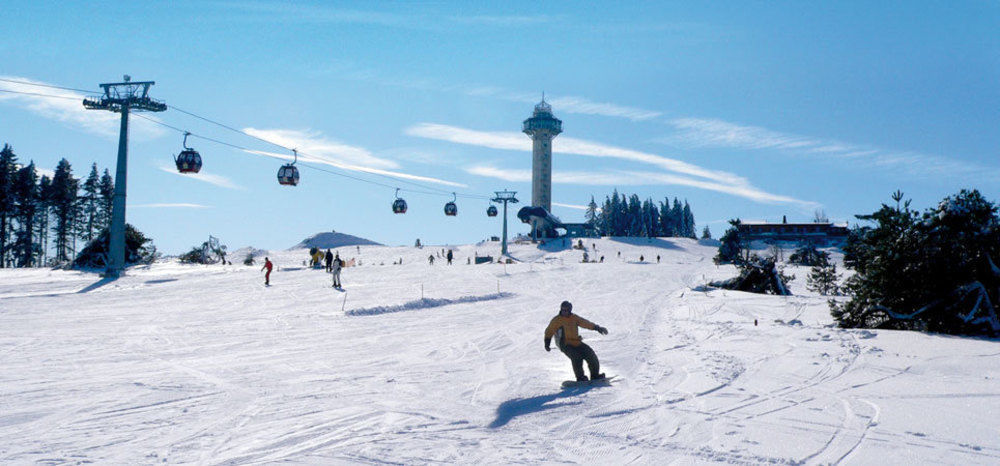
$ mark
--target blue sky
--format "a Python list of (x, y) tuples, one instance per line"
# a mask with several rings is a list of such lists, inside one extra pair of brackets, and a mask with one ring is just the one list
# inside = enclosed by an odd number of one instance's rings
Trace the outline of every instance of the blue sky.
[[(508, 187), (530, 201), (530, 140), (518, 130), (544, 91), (565, 131), (554, 142), (554, 212), (565, 220), (579, 221), (592, 194), (600, 201), (614, 189), (656, 199), (677, 197), (689, 200), (699, 226), (708, 225), (717, 236), (730, 218), (809, 221), (820, 208), (833, 220), (854, 220), (853, 215), (874, 210), (899, 188), (921, 209), (962, 188), (978, 188), (991, 200), (1000, 198), (1000, 2), (638, 2), (634, 3), (506, 2), (502, 8), (464, 2), (403, 3), (139, 2), (6, 2), (3, 39), (0, 43), (0, 77), (97, 91), (99, 83), (118, 81), (126, 73), (138, 80), (156, 80), (151, 95), (177, 107), (301, 151), (306, 164), (378, 183), (366, 183), (304, 166), (299, 187), (279, 187), (274, 174), (290, 153), (173, 110), (145, 117), (250, 150), (240, 150), (195, 137), (188, 140), (205, 158), (202, 176), (175, 174), (170, 157), (181, 149), (181, 133), (137, 118), (132, 119), (128, 218), (168, 253), (179, 253), (215, 234), (232, 247), (288, 248), (309, 234), (333, 229), (390, 244), (467, 243), (500, 233), (500, 221), (486, 217), (487, 201), (460, 196), (458, 217), (444, 217), (442, 207), (452, 196), (403, 192), (411, 210), (403, 216), (390, 213), (395, 188), (483, 196)], [(64, 156), (82, 178), (94, 161), (114, 172), (118, 115), (84, 110), (78, 101), (0, 93), (0, 141), (11, 144), (21, 159), (50, 170)], [(80, 93), (0, 82), (0, 88), (72, 96)], [(528, 230), (514, 219), (513, 232)]]

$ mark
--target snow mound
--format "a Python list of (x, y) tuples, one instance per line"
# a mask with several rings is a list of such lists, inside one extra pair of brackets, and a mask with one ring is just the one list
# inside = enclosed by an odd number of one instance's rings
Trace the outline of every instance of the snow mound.
[(288, 250), (301, 249), (309, 249), (315, 247), (321, 249), (330, 249), (347, 246), (362, 245), (369, 245), (382, 246), (382, 244), (366, 239), (347, 234), (332, 231), (318, 233), (305, 239)]
[(380, 306), (350, 310), (344, 313), (349, 316), (363, 316), (383, 314), (438, 307), (454, 304), (487, 301), (508, 298), (514, 296), (514, 293), (502, 292), (479, 296), (465, 296), (454, 299), (443, 299), (425, 298), (408, 302), (401, 305), (389, 306)]

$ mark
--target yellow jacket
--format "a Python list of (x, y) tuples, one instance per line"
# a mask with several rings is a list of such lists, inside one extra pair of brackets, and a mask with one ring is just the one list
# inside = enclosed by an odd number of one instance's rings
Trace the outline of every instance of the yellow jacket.
[(558, 315), (553, 318), (545, 331), (545, 340), (548, 341), (554, 336), (559, 329), (562, 329), (564, 343), (573, 346), (579, 346), (582, 342), (577, 327), (581, 327), (592, 330), (596, 329), (595, 324), (575, 314), (571, 314), (566, 317)]

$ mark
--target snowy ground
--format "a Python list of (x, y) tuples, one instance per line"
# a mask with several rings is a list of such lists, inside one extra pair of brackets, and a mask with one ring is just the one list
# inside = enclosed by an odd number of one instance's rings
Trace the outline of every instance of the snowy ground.
[[(900, 332), (833, 329), (824, 299), (805, 291), (805, 269), (794, 269), (793, 297), (760, 296), (728, 291), (694, 291), (702, 283), (734, 275), (734, 269), (711, 264), (715, 248), (680, 239), (627, 242), (594, 240), (606, 264), (580, 264), (581, 252), (553, 247), (514, 246), (511, 252), (524, 262), (511, 265), (465, 265), (468, 255), (496, 253), (496, 246), (461, 246), (453, 266), (426, 263), (437, 248), (350, 247), (339, 250), (343, 257), (359, 257), (364, 265), (344, 271), (345, 293), (332, 289), (329, 274), (303, 267), (304, 251), (271, 253), (278, 269), (266, 289), (258, 266), (186, 266), (172, 262), (136, 269), (118, 281), (103, 281), (91, 274), (44, 270), (0, 270), (0, 464), (94, 462), (119, 464), (180, 463), (236, 464), (253, 463), (555, 463), (624, 464), (702, 463), (995, 464), (1000, 462), (1000, 342)], [(584, 337), (600, 356), (604, 372), (619, 376), (611, 387), (560, 390), (560, 382), (571, 377), (568, 360), (557, 351), (544, 352), (542, 331), (564, 298), (574, 302), (577, 313), (611, 330), (606, 337), (584, 330)]]

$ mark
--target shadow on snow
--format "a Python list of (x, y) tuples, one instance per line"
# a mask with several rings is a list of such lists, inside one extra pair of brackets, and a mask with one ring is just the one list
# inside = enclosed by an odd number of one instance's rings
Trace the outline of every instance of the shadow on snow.
[(522, 415), (535, 413), (564, 406), (580, 405), (583, 401), (569, 401), (553, 402), (560, 399), (572, 397), (586, 392), (596, 387), (593, 386), (582, 386), (578, 387), (568, 388), (554, 394), (544, 395), (528, 398), (517, 398), (506, 401), (500, 404), (496, 411), (496, 417), (494, 421), (489, 424), (488, 428), (498, 428), (504, 426), (514, 418)]

